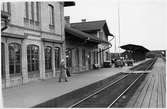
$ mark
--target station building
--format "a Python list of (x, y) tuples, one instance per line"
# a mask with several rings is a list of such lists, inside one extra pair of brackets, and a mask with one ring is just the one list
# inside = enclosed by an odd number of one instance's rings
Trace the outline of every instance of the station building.
[(65, 28), (66, 54), (66, 58), (67, 66), (69, 69), (71, 73), (76, 73), (90, 70), (94, 69), (94, 66), (101, 67), (103, 67), (103, 63), (107, 60), (110, 61), (109, 48), (111, 45), (108, 41), (108, 35), (112, 35), (109, 32), (106, 22), (107, 21), (95, 21), (89, 22), (83, 21), (79, 23), (70, 23), (70, 17), (66, 15), (65, 20), (66, 24)]
[[(1, 31), (1, 46), (1, 67), (2, 83), (2, 87), (11, 87), (17, 85), (23, 84), (34, 80), (41, 79), (54, 78), (58, 77), (58, 73), (60, 72), (59, 67), (59, 63), (60, 59), (65, 59), (65, 45), (64, 40), (65, 42), (64, 27), (64, 7), (70, 6), (74, 6), (76, 4), (73, 2), (3, 2), (1, 6), (2, 6), (1, 11)], [(7, 17), (8, 22), (5, 21)]]
[(112, 46), (110, 42), (109, 43), (108, 38), (109, 36), (113, 37), (113, 36), (109, 31), (106, 20), (90, 21), (86, 21), (86, 19), (82, 19), (82, 22), (73, 23), (72, 22), (71, 27), (79, 30), (88, 34), (92, 35), (93, 37), (98, 39), (99, 41), (98, 45), (97, 46), (96, 51), (95, 49), (97, 56), (96, 61), (95, 65), (96, 63), (99, 67), (103, 67), (104, 66), (104, 62), (108, 62), (112, 61), (110, 60), (111, 56), (110, 58), (110, 52), (109, 48), (113, 47)]

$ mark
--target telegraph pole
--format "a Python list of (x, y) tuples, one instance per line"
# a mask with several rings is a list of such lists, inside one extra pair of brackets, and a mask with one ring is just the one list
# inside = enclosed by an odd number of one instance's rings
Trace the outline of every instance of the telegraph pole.
[(119, 36), (118, 43), (118, 50), (120, 56), (120, 0), (118, 0), (118, 38)]

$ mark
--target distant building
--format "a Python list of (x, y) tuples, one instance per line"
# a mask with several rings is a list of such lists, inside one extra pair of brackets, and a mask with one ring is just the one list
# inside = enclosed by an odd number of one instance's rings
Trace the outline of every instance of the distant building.
[(81, 31), (89, 34), (96, 38), (98, 38), (100, 42), (98, 45), (97, 49), (96, 50), (97, 53), (95, 54), (98, 54), (96, 61), (96, 65), (97, 64), (101, 67), (103, 67), (104, 62), (108, 61), (109, 63), (111, 56), (110, 58), (110, 53), (109, 49), (112, 45), (108, 41), (108, 36), (113, 36), (109, 31), (107, 24), (105, 20), (93, 21), (88, 21), (87, 23), (86, 19), (83, 19), (82, 22), (74, 23), (71, 24), (71, 27), (77, 29)]
[[(64, 7), (68, 6), (72, 6), (76, 3), (72, 2), (3, 2), (1, 10), (1, 25), (5, 28), (5, 24), (3, 21), (3, 17), (6, 16), (9, 20), (7, 27), (1, 33), (1, 64), (2, 86), (5, 87), (9, 87), (26, 83), (33, 80), (41, 79), (45, 79), (49, 78), (58, 77), (59, 67), (59, 62), (61, 58), (65, 60), (65, 46), (64, 39), (65, 41), (64, 32)], [(1, 29), (2, 31), (2, 26)]]

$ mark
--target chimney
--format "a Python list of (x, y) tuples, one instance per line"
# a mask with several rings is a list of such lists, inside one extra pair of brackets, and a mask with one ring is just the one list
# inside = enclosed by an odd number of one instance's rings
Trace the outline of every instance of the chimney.
[(86, 19), (83, 19), (80, 21), (85, 22), (86, 22)]
[(64, 18), (65, 22), (65, 26), (66, 25), (70, 26), (70, 16), (65, 16)]

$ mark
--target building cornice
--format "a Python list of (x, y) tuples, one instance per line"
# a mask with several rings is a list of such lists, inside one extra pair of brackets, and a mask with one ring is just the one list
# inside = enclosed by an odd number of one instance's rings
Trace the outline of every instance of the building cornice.
[(9, 26), (14, 27), (21, 29), (33, 31), (47, 34), (59, 36), (61, 37), (63, 35), (60, 34), (49, 32), (44, 31), (40, 30), (33, 29), (24, 27), (25, 26), (21, 26), (13, 24), (9, 24)]
[(1, 37), (9, 37), (13, 38), (24, 39), (28, 37), (24, 35), (9, 33), (3, 32), (1, 32), (1, 33)]

